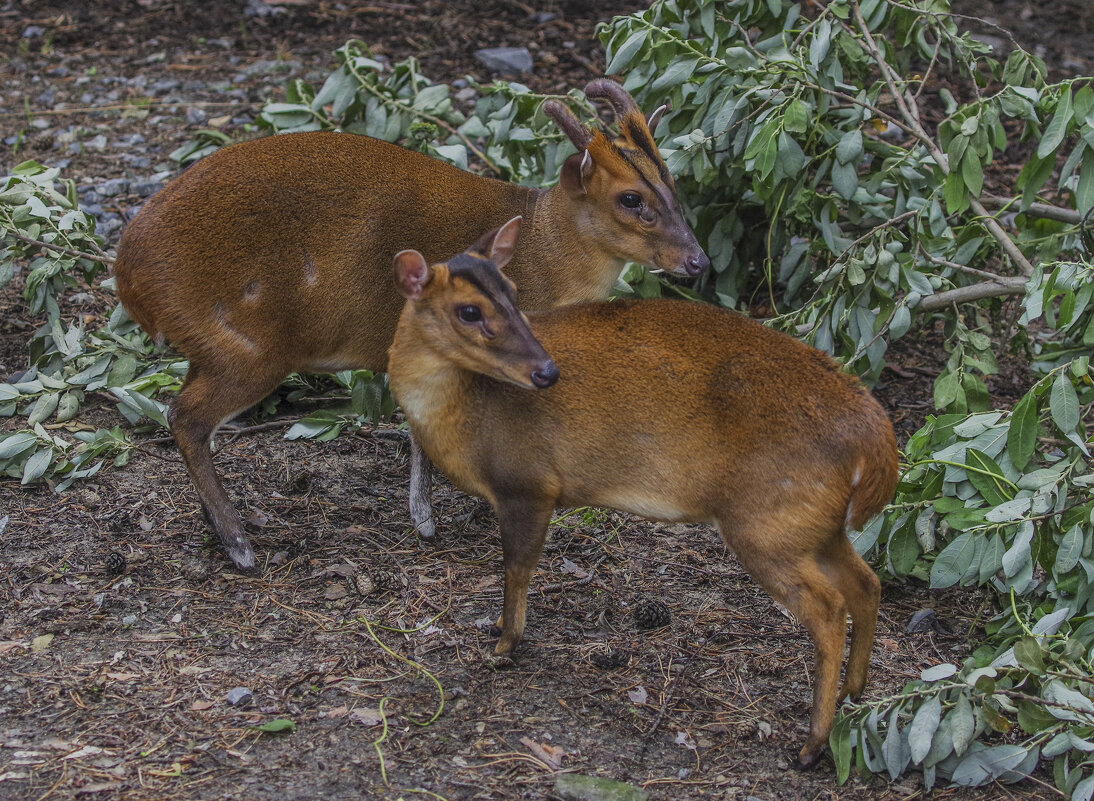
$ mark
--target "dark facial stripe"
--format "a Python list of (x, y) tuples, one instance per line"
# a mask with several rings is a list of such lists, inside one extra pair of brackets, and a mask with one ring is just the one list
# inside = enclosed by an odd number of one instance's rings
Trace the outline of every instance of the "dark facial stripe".
[(516, 297), (511, 285), (507, 282), (493, 262), (464, 253), (453, 256), (447, 263), (449, 274), (453, 277), (458, 277), (468, 281), (497, 305), (516, 309)]
[(624, 118), (623, 133), (656, 164), (661, 161), (659, 154), (644, 121), (639, 122), (633, 114)]

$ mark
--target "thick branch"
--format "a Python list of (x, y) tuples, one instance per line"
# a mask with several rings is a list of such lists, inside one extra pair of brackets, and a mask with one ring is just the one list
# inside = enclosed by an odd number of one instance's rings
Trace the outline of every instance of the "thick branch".
[[(1035, 202), (1026, 210), (1020, 213), (1033, 217), (1058, 221), (1074, 225), (1081, 225), (1084, 219), (1077, 211), (1048, 204)], [(1009, 210), (1011, 206), (1019, 202), (1018, 198), (1007, 198), (990, 195), (985, 195), (982, 201), (987, 208), (998, 210)]]
[(928, 312), (940, 309), (952, 304), (968, 302), (993, 297), (1023, 294), (1027, 278), (1020, 276), (1004, 276), (990, 281), (956, 288), (924, 297), (918, 305), (916, 310), (922, 312)]

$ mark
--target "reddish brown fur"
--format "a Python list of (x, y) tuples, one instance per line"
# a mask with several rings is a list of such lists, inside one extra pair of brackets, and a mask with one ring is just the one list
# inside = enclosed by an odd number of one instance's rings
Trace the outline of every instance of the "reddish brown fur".
[[(897, 477), (897, 451), (892, 428), (882, 409), (856, 379), (841, 373), (827, 355), (729, 311), (677, 300), (582, 305), (528, 315), (533, 332), (557, 364), (562, 378), (549, 390), (529, 391), (495, 381), (446, 360), (444, 339), (428, 332), (430, 320), (447, 313), (447, 287), (442, 279), (420, 301), (408, 303), (390, 352), (391, 385), (425, 451), (459, 488), (488, 498), (499, 513), (506, 573), (503, 632), (497, 651), (510, 652), (523, 634), (527, 587), (555, 506), (606, 505), (660, 520), (713, 522), (752, 577), (805, 624), (817, 646), (811, 733), (800, 755), (810, 765), (824, 749), (838, 696), (859, 694), (865, 683), (880, 594), (880, 583), (846, 538), (846, 523), (859, 527), (891, 498)], [(838, 687), (848, 612), (854, 622), (844, 688)]]
[[(583, 163), (583, 154), (571, 155), (563, 175), (578, 178), (548, 190), (529, 189), (478, 176), (392, 144), (350, 134), (306, 133), (270, 137), (224, 148), (197, 163), (150, 200), (124, 232), (114, 268), (119, 296), (131, 316), (160, 342), (167, 340), (191, 360), (187, 381), (172, 411), (173, 432), (208, 517), (238, 566), (250, 569), (255, 561), (238, 516), (217, 478), (207, 447), (217, 424), (259, 401), (292, 371), (383, 370), (402, 302), (390, 279), (390, 261), (397, 251), (414, 246), (432, 260), (447, 257), (486, 231), (520, 214), (524, 218), (519, 251), (510, 269), (522, 284), (521, 307), (540, 308), (607, 296), (626, 259), (689, 271), (707, 262), (670, 190), (650, 192), (645, 181), (608, 153)], [(619, 193), (639, 188), (657, 213), (653, 224), (620, 205)], [(552, 112), (577, 134), (585, 129), (561, 105)]]

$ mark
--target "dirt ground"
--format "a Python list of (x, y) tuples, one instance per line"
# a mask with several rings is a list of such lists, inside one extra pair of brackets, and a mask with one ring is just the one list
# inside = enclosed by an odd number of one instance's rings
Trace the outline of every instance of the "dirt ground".
[[(830, 760), (805, 773), (788, 768), (805, 735), (811, 699), (811, 648), (803, 629), (779, 611), (704, 526), (658, 525), (602, 510), (580, 510), (558, 519), (533, 585), (526, 641), (513, 660), (496, 660), (489, 625), (501, 608), (501, 569), (496, 523), (488, 506), (441, 485), (437, 499), (441, 524), (435, 541), (417, 539), (406, 515), (407, 447), (393, 427), (326, 443), (285, 441), (269, 420), (219, 441), (218, 470), (248, 519), (261, 568), (255, 576), (239, 575), (209, 537), (174, 445), (149, 442), (124, 469), (109, 470), (63, 494), (0, 482), (0, 612), (0, 799), (307, 799), (332, 798), (554, 799), (559, 771), (598, 775), (641, 786), (655, 799), (912, 799), (924, 796), (918, 777), (859, 779), (837, 788)], [(30, 158), (62, 166), (85, 193), (113, 178), (153, 179), (172, 151), (205, 126), (241, 136), (264, 99), (279, 96), (288, 77), (322, 78), (333, 66), (332, 50), (354, 36), (394, 60), (416, 54), (434, 79), (488, 78), (470, 54), (480, 46), (528, 46), (537, 66), (525, 82), (539, 91), (562, 91), (596, 77), (604, 57), (593, 37), (596, 22), (640, 6), (623, 0), (356, 2), (294, 0), (268, 16), (260, 4), (133, 0), (19, 0), (0, 4), (0, 169)], [(882, 698), (932, 664), (963, 659), (993, 610), (982, 594), (889, 583), (884, 592), (868, 697)], [(1034, 2), (955, 2), (958, 11), (992, 17), (1040, 46), (1052, 65), (1071, 73), (1092, 69), (1088, 21), (1056, 25)], [(905, 437), (929, 409), (929, 343), (897, 350), (878, 392)], [(25, 367), (25, 342), (36, 325), (17, 300), (17, 282), (0, 294), (0, 376)], [(1041, 776), (1017, 786), (935, 791), (935, 798), (1055, 798)], [(638, 630), (631, 609), (650, 597), (667, 603), (672, 621), (653, 631)], [(117, 220), (110, 241), (143, 198), (125, 191), (97, 200)], [(920, 608), (937, 609), (941, 632), (906, 634), (908, 618)], [(119, 422), (105, 399), (88, 418), (99, 425)], [(293, 732), (262, 732), (258, 726), (291, 720)], [(115, 552), (126, 559), (120, 575), (107, 564)], [(313, 405), (278, 411), (297, 418)]]

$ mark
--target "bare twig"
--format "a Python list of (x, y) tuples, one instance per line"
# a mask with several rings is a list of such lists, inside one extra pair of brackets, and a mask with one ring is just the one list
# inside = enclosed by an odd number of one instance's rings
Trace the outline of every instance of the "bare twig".
[(108, 264), (112, 264), (116, 260), (104, 252), (102, 252), (98, 255), (82, 251), (67, 248), (47, 242), (22, 235), (9, 230), (4, 235), (4, 236), (58, 252)]

